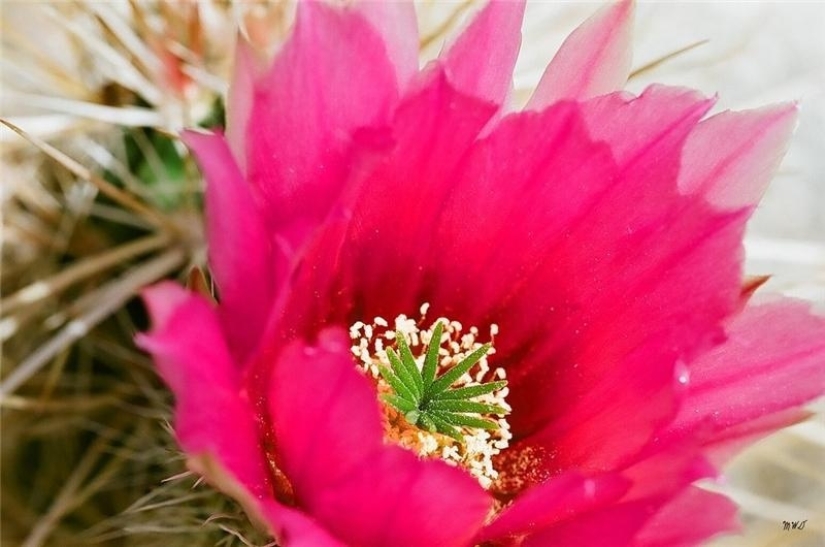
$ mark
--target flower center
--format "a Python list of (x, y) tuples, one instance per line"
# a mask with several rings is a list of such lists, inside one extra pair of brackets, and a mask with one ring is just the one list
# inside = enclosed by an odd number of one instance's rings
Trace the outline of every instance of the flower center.
[[(477, 341), (479, 331), (475, 326), (464, 332), (461, 323), (440, 317), (427, 329), (421, 329), (429, 305), (423, 304), (419, 322), (402, 315), (397, 317), (392, 328), (385, 319), (378, 317), (370, 324), (356, 322), (350, 329), (350, 336), (353, 341), (352, 351), (362, 371), (375, 382), (383, 410), (385, 438), (426, 458), (439, 458), (452, 465), (462, 467), (477, 479), (483, 487), (490, 488), (499, 475), (493, 464), (493, 458), (508, 446), (511, 436), (508, 423), (504, 417), (511, 409), (504, 399), (508, 392), (505, 372), (502, 368), (491, 369), (487, 358), (495, 352), (492, 343), (482, 344)], [(491, 341), (499, 330), (494, 323), (490, 328)]]

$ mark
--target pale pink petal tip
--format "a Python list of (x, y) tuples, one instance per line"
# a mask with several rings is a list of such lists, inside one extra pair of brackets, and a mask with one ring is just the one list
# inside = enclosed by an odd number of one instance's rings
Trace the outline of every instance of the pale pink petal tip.
[[(164, 330), (174, 312), (186, 301), (191, 297), (191, 294), (178, 284), (168, 281), (164, 281), (144, 289), (141, 294), (152, 321), (152, 332), (155, 332)], [(139, 339), (144, 335), (138, 334)]]
[(808, 304), (787, 299), (770, 302), (749, 304), (739, 316), (732, 320), (727, 329), (728, 341), (691, 363), (689, 392), (683, 408), (666, 435), (661, 437), (694, 437), (707, 446), (709, 455), (719, 462), (721, 456), (728, 456), (743, 446), (741, 439), (755, 439), (804, 416), (799, 407), (821, 395), (825, 380), (825, 317), (811, 314)]
[(473, 20), (467, 28), (441, 57), (441, 61), (452, 84), (460, 91), (497, 104), (502, 104), (511, 87), (512, 75), (521, 43), (521, 29), (525, 5), (524, 0), (510, 1), (491, 0)]
[(298, 2), (296, 19), (292, 32), (265, 75), (258, 82), (251, 113), (255, 123), (248, 124), (246, 139), (247, 179), (261, 203), (268, 226), (272, 232), (281, 232), (297, 225), (314, 226), (323, 220), (339, 196), (349, 168), (346, 153), (350, 146), (353, 132), (360, 128), (385, 125), (398, 101), (397, 68), (389, 58), (384, 36), (360, 13), (321, 2)]
[(541, 109), (559, 100), (568, 99), (582, 100), (622, 89), (630, 73), (632, 57), (631, 45), (634, 4), (633, 0), (623, 0), (603, 7), (580, 26), (567, 38), (548, 66), (527, 106), (528, 109)]
[(239, 34), (236, 41), (236, 48), (232, 78), (227, 98), (226, 117), (226, 137), (233, 155), (241, 171), (245, 174), (247, 161), (246, 154), (246, 137), (248, 130), (248, 124), (253, 105), (256, 81), (263, 75), (264, 69), (261, 62), (257, 58), (250, 44)]
[(354, 8), (365, 17), (372, 26), (382, 37), (385, 43), (387, 56), (394, 66), (397, 78), (398, 88), (403, 91), (418, 69), (418, 56), (419, 40), (415, 8), (412, 2), (362, 0), (354, 3)]
[(727, 111), (713, 116), (699, 124), (689, 137), (685, 145), (679, 179), (680, 190), (685, 193), (700, 193), (713, 204), (725, 208), (752, 207), (758, 202), (776, 171), (786, 151), (797, 121), (798, 107), (797, 103), (785, 103), (757, 109), (737, 112)]

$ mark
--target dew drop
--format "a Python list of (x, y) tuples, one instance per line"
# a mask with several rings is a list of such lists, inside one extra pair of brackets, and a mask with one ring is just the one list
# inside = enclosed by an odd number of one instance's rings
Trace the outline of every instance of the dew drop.
[(690, 372), (688, 368), (684, 362), (678, 361), (675, 367), (675, 375), (678, 382), (683, 386), (688, 386), (690, 379)]

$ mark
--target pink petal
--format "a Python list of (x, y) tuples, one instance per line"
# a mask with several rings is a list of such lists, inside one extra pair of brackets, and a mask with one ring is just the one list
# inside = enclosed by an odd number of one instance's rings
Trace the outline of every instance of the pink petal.
[[(248, 401), (240, 396), (238, 368), (230, 356), (214, 309), (201, 298), (172, 283), (165, 282), (144, 290), (144, 297), (153, 320), (152, 332), (135, 337), (139, 346), (153, 355), (161, 375), (176, 396), (175, 431), (181, 446), (191, 457), (203, 454), (214, 456), (231, 475), (257, 498), (271, 497), (263, 454), (258, 444), (253, 411)], [(171, 309), (169, 302), (175, 302), (175, 308)]]
[(701, 479), (718, 478), (719, 472), (708, 460), (701, 445), (693, 439), (687, 439), (677, 443), (651, 442), (644, 450), (639, 453), (635, 462), (621, 471), (622, 476), (631, 482), (631, 486), (622, 501), (656, 498), (670, 498), (682, 491), (691, 484)]
[[(500, 325), (496, 361), (508, 368), (514, 412), (509, 419), (518, 440), (542, 429), (541, 442), (552, 456), (553, 472), (576, 467), (587, 469), (608, 468), (631, 456), (673, 414), (678, 397), (676, 364), (720, 339), (722, 320), (738, 307), (741, 272), (741, 238), (745, 213), (719, 214), (694, 199), (679, 194), (676, 182), (683, 143), (710, 103), (684, 91), (657, 88), (632, 101), (621, 95), (580, 106), (560, 104), (539, 114), (521, 114), (505, 118), (489, 138), (479, 143), (461, 168), (452, 193), (443, 206), (433, 267), (437, 280), (428, 299), (435, 313), (452, 316), (461, 311), (460, 321), (481, 326), (494, 322)], [(611, 162), (607, 147), (589, 140), (591, 109), (602, 108), (608, 99), (616, 103), (603, 117), (605, 125), (600, 136), (618, 148), (618, 167)]]
[[(580, 468), (589, 472), (621, 465), (630, 460), (675, 412), (680, 394), (671, 368), (676, 358), (672, 351), (664, 351), (654, 343), (646, 342), (643, 348), (615, 361), (618, 371), (607, 374), (604, 380), (593, 382), (591, 392), (566, 408), (553, 404), (556, 414), (542, 430), (525, 438), (521, 444), (528, 446), (552, 447), (553, 458), (546, 462), (556, 469)], [(585, 360), (585, 366), (592, 364)]]
[(354, 361), (349, 351), (349, 340), (345, 333), (336, 331), (323, 332), (320, 347), (310, 347), (295, 342), (285, 349), (273, 371), (268, 401), (282, 467), (292, 484), (298, 498), (312, 507), (323, 489), (340, 481), (360, 465), (367, 456), (381, 447), (383, 433), (376, 392), (365, 377), (356, 372)]
[(482, 525), (492, 506), (492, 500), (476, 481), (467, 474), (440, 461), (421, 461), (412, 453), (404, 449), (390, 446), (373, 455), (339, 487), (328, 489), (319, 501), (317, 514), (339, 537), (346, 538), (348, 544), (369, 547), (403, 546), (408, 547), (466, 547)]
[[(582, 104), (582, 110), (589, 133), (594, 140), (607, 142), (616, 161), (623, 170), (635, 166), (655, 170), (666, 168), (675, 172), (684, 168), (681, 158), (685, 144), (696, 131), (697, 123), (713, 106), (715, 99), (707, 98), (698, 92), (690, 89), (656, 84), (648, 87), (639, 97), (626, 92), (613, 93), (588, 100)], [(665, 146), (669, 149), (667, 161), (654, 161), (656, 150), (662, 150)], [(674, 184), (661, 187), (662, 191), (672, 195), (674, 191)], [(680, 157), (678, 164), (672, 161), (671, 155)]]
[(531, 488), (517, 497), (511, 505), (506, 507), (491, 524), (487, 525), (476, 539), (477, 543), (501, 541), (509, 537), (520, 537), (549, 527), (563, 520), (569, 519), (598, 507), (610, 504), (618, 500), (628, 490), (628, 481), (616, 474), (609, 474), (587, 478), (573, 471), (550, 479), (541, 484)]
[(153, 322), (152, 332), (138, 335), (136, 339), (139, 346), (153, 354), (161, 375), (175, 394), (176, 404), (174, 427), (180, 445), (187, 454), (188, 467), (205, 478), (212, 485), (238, 501), (256, 524), (264, 526), (286, 547), (345, 547), (306, 516), (280, 505), (273, 497), (262, 449), (257, 436), (256, 416), (248, 400), (242, 394), (238, 369), (232, 362), (213, 309), (200, 297), (168, 281), (144, 290), (144, 298)]
[[(715, 435), (712, 441), (704, 446), (708, 459), (718, 468), (724, 467), (730, 459), (737, 455), (744, 449), (772, 433), (801, 422), (811, 417), (813, 413), (802, 408), (796, 407), (774, 413), (729, 427)], [(704, 440), (709, 431), (713, 431), (714, 427), (713, 423), (707, 423), (700, 427), (695, 436)], [(667, 436), (663, 436), (661, 440), (665, 442), (670, 440)]]
[(706, 491), (696, 487), (690, 487), (668, 503), (644, 526), (630, 545), (632, 547), (689, 547), (698, 545), (721, 532), (734, 530), (738, 528), (736, 505), (724, 496)]
[(419, 38), (414, 3), (406, 1), (378, 2), (373, 0), (360, 0), (353, 5), (354, 9), (364, 16), (381, 36), (386, 46), (387, 56), (394, 66), (397, 78), (398, 89), (404, 90), (418, 69)]
[[(350, 136), (357, 128), (386, 124), (398, 98), (395, 69), (388, 59), (384, 41), (364, 16), (353, 10), (333, 7), (321, 2), (300, 2), (292, 36), (279, 52), (269, 73), (258, 82), (248, 132), (248, 176), (265, 204), (268, 224), (273, 231), (291, 233), (297, 225), (303, 235), (323, 219), (339, 195), (348, 167), (345, 152), (350, 144)], [(291, 241), (296, 248), (301, 241)]]
[[(352, 210), (346, 246), (353, 251), (352, 264), (359, 271), (358, 289), (370, 292), (356, 297), (368, 301), (385, 300), (376, 304), (383, 307), (404, 298), (403, 306), (419, 307), (421, 303), (410, 299), (416, 291), (415, 279), (405, 279), (403, 291), (390, 287), (402, 280), (398, 276), (406, 272), (413, 272), (427, 260), (427, 240), (432, 239), (441, 211), (438, 205), (450, 189), (464, 155), (494, 111), (493, 106), (462, 94), (452, 86), (441, 71), (436, 70), (427, 86), (409, 97), (400, 105), (392, 125), (395, 147), (376, 168), (364, 172)], [(376, 257), (392, 257), (384, 267), (364, 268), (363, 264), (373, 262)], [(397, 251), (399, 241), (414, 241), (421, 244), (408, 246), (402, 254)], [(387, 287), (386, 293), (374, 291), (375, 287)]]
[[(502, 225), (513, 227), (496, 236), (513, 248), (514, 258), (524, 255), (526, 246), (531, 262), (486, 260), (485, 270), (494, 279), (510, 278), (507, 295), (496, 297), (493, 288), (479, 302), (499, 301), (493, 316), (505, 332), (504, 317), (515, 318), (509, 329), (526, 339), (537, 326), (551, 324), (546, 351), (575, 351), (567, 355), (542, 355), (545, 349), (527, 358), (511, 378), (515, 389), (532, 364), (555, 375), (564, 399), (593, 391), (590, 380), (607, 381), (606, 372), (623, 370), (592, 368), (613, 362), (632, 351), (641, 359), (644, 338), (653, 344), (648, 351), (686, 351), (690, 345), (721, 329), (717, 326), (708, 331), (708, 313), (720, 320), (734, 307), (733, 286), (738, 290), (740, 273), (740, 237), (744, 217), (717, 214), (679, 195), (676, 186), (682, 143), (710, 104), (697, 97), (656, 88), (633, 100), (610, 96), (582, 105), (588, 132), (608, 141), (619, 163), (620, 172), (608, 175), (580, 168), (579, 181), (566, 177), (554, 184), (554, 174), (526, 179), (539, 195), (525, 200), (533, 210), (536, 203), (544, 203), (551, 213), (529, 215), (527, 208), (511, 211)], [(600, 148), (572, 136), (563, 146), (556, 145), (558, 156), (575, 165), (592, 161)], [(695, 287), (703, 296), (681, 306), (671, 304), (686, 287)], [(538, 311), (530, 295), (545, 294), (546, 307)], [(525, 376), (527, 390), (542, 384)], [(594, 111), (602, 111), (601, 124), (596, 128)], [(528, 229), (531, 238), (520, 238), (517, 231)], [(660, 379), (667, 382), (671, 370), (661, 372)], [(669, 350), (662, 337), (674, 337)], [(549, 360), (565, 368), (543, 366)], [(701, 302), (706, 309), (701, 313), (694, 302)], [(487, 161), (497, 166), (503, 157)], [(553, 217), (539, 227), (541, 217)], [(678, 352), (661, 362), (673, 362)], [(698, 281), (699, 272), (711, 282)], [(563, 371), (576, 364), (569, 376)], [(525, 219), (532, 220), (530, 228), (524, 225)], [(540, 260), (541, 256), (553, 256), (552, 260)], [(503, 154), (507, 151), (506, 139), (502, 145)]]
[(307, 515), (279, 503), (272, 498), (255, 496), (235, 479), (224, 467), (221, 463), (206, 453), (187, 459), (189, 469), (207, 478), (211, 484), (240, 503), (254, 525), (260, 529), (266, 529), (270, 535), (274, 537), (281, 547), (348, 547), (332, 536)]
[[(448, 263), (436, 266), (442, 287), (454, 308), (470, 311), (516, 294), (543, 294), (551, 307), (550, 296), (581, 275), (580, 270), (565, 267), (558, 258), (546, 260), (559, 247), (593, 258), (594, 266), (607, 265), (600, 257), (614, 255), (616, 251), (604, 249), (605, 254), (584, 253), (598, 247), (633, 248), (620, 241), (632, 238), (644, 221), (660, 227), (662, 212), (649, 209), (667, 209), (679, 204), (674, 185), (682, 142), (710, 104), (693, 94), (659, 87), (633, 100), (622, 95), (586, 104), (580, 109), (568, 104), (543, 115), (518, 115), (505, 119), (498, 132), (477, 145), (461, 170), (449, 201), (444, 204), (437, 256), (451, 258)], [(529, 296), (525, 310), (518, 310), (524, 324), (513, 325), (513, 332), (530, 336), (538, 325), (531, 320), (548, 312), (557, 317), (565, 308), (537, 309), (535, 299)], [(586, 230), (594, 236), (594, 243), (585, 250), (572, 235), (573, 230)], [(538, 275), (542, 268), (551, 269), (556, 280), (553, 287)], [(530, 293), (523, 289), (531, 276), (543, 286)], [(611, 147), (595, 143), (588, 136), (601, 128), (597, 138), (609, 141)], [(601, 271), (599, 276), (611, 281), (617, 272), (614, 267)], [(615, 153), (626, 178), (620, 179), (610, 153)], [(653, 201), (650, 208), (638, 206), (648, 200)], [(596, 113), (601, 113), (602, 124), (598, 124)], [(489, 319), (496, 322), (502, 318), (493, 316)], [(636, 277), (644, 268), (632, 272)], [(600, 288), (598, 282), (588, 286)], [(463, 281), (473, 278), (472, 285)]]
[[(790, 300), (780, 300), (775, 302), (750, 304), (728, 326), (728, 341), (690, 364), (690, 381), (688, 395), (682, 410), (669, 430), (669, 435), (679, 438), (686, 435), (697, 436), (705, 443), (730, 443), (739, 435), (753, 437), (761, 430), (766, 432), (786, 424), (793, 409), (823, 394), (825, 390), (825, 318), (811, 314), (807, 304)], [(760, 427), (747, 427), (754, 420)]]
[(264, 503), (263, 516), (271, 523), (277, 523), (277, 525), (270, 524), (273, 534), (281, 547), (350, 547), (333, 536), (318, 523), (304, 513), (283, 507), (273, 503)]
[(632, 26), (634, 7), (632, 0), (622, 0), (603, 7), (580, 26), (567, 38), (546, 69), (533, 95), (527, 105), (527, 109), (540, 110), (555, 102), (566, 98), (585, 99), (622, 89), (630, 73)]
[(372, 157), (353, 168), (352, 185), (344, 199), (345, 216), (328, 225), (304, 256), (304, 265), (294, 280), (292, 299), (284, 315), (291, 325), (305, 324), (307, 333), (327, 322), (350, 324), (357, 320), (378, 316), (393, 317), (402, 312), (412, 313), (422, 304), (417, 293), (422, 282), (420, 265), (428, 261), (431, 240), (441, 213), (439, 205), (457, 177), (460, 162), (496, 108), (460, 93), (451, 86), (442, 72), (436, 68), (427, 74), (426, 85), (411, 92), (399, 107), (392, 123), (392, 132), (378, 158)]
[(183, 139), (196, 155), (206, 178), (206, 216), (210, 267), (219, 291), (221, 323), (227, 334), (228, 343), (238, 363), (242, 365), (257, 344), (267, 320), (278, 284), (276, 273), (282, 273), (285, 263), (276, 264), (275, 251), (249, 187), (237, 166), (224, 138), (219, 135), (188, 131), (183, 134)]
[[(489, 528), (493, 528), (505, 523), (509, 526), (516, 525), (510, 533), (518, 537), (529, 531), (525, 545), (589, 545), (594, 547), (604, 545), (627, 546), (647, 522), (675, 499), (681, 496), (689, 484), (699, 479), (715, 475), (714, 471), (700, 455), (698, 447), (687, 445), (670, 445), (667, 450), (649, 454), (629, 468), (584, 478), (574, 472), (552, 478), (520, 495)], [(693, 520), (701, 520), (701, 515), (693, 515)]]
[(783, 104), (749, 111), (720, 113), (700, 123), (686, 142), (679, 180), (680, 188), (686, 193), (698, 193), (703, 195), (711, 202), (722, 207), (731, 208), (756, 205), (776, 170), (786, 150), (796, 122), (797, 108), (795, 104)]
[(460, 91), (486, 100), (501, 106), (511, 87), (513, 71), (521, 43), (521, 28), (524, 12), (525, 2), (521, 0), (512, 1), (490, 0), (486, 6), (479, 12), (468, 27), (440, 58), (452, 85)]
[(577, 518), (564, 521), (558, 525), (544, 530), (529, 537), (523, 542), (521, 547), (567, 547), (571, 546), (582, 547), (626, 547), (631, 544), (632, 539), (661, 506), (661, 500), (643, 500), (612, 505), (581, 515)]
[(393, 545), (418, 546), (464, 546), (481, 525), (490, 508), (490, 498), (470, 476), (441, 462), (423, 462), (406, 450), (384, 444), (376, 390), (356, 369), (349, 351), (349, 340), (344, 331), (327, 330), (321, 333), (318, 347), (309, 347), (296, 342), (286, 349), (273, 374), (269, 401), (279, 457), (295, 489), (298, 501), (315, 519), (348, 544), (365, 547)]
[[(674, 230), (682, 241), (658, 257), (649, 243), (638, 248), (650, 249), (648, 275), (631, 284), (616, 279), (616, 287), (627, 286), (625, 294), (614, 293), (616, 308), (608, 303), (593, 303), (594, 307), (604, 307), (600, 314), (570, 315), (569, 325), (560, 319), (545, 344), (534, 346), (534, 356), (529, 360), (537, 366), (522, 375), (512, 374), (511, 405), (526, 405), (525, 419), (546, 422), (544, 429), (524, 441), (551, 447), (556, 458), (550, 462), (556, 468), (576, 467), (594, 469), (618, 465), (637, 450), (671, 417), (684, 386), (678, 382), (683, 373), (681, 359), (713, 344), (719, 337), (719, 323), (737, 304), (725, 288), (734, 284), (739, 265), (735, 259), (725, 264), (742, 235), (736, 218), (712, 221), (698, 216), (693, 222), (708, 224), (705, 228), (687, 225)], [(688, 303), (677, 300), (685, 291), (697, 299)], [(694, 243), (686, 245), (690, 233), (696, 234)], [(712, 265), (725, 266), (724, 271), (713, 271)]]

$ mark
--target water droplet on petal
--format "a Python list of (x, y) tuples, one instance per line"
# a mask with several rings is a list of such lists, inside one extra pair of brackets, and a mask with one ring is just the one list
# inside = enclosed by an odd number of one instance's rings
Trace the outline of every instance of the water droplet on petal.
[(689, 369), (683, 361), (677, 361), (675, 368), (675, 375), (678, 382), (683, 386), (688, 386), (690, 379), (690, 373)]
[(595, 482), (590, 479), (586, 479), (583, 485), (585, 492), (586, 497), (590, 497), (591, 498), (595, 496), (596, 486)]

